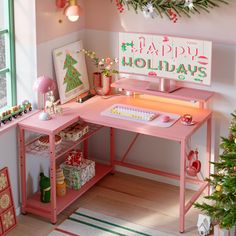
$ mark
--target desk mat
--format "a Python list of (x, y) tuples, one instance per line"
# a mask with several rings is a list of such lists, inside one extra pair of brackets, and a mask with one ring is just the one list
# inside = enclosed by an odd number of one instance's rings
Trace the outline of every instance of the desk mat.
[[(181, 116), (178, 114), (163, 112), (161, 111), (148, 109), (130, 105), (122, 104), (114, 104), (107, 109), (101, 112), (101, 115), (118, 119), (126, 120), (136, 122), (153, 126), (156, 126), (166, 128), (171, 127)], [(117, 107), (123, 107), (128, 110), (135, 110), (139, 112), (150, 113), (155, 113), (156, 115), (156, 117), (152, 120), (148, 121), (134, 118), (129, 116), (125, 116), (117, 114), (112, 113), (112, 109), (116, 108)], [(164, 118), (165, 117), (169, 117), (169, 121), (167, 122), (163, 122)]]

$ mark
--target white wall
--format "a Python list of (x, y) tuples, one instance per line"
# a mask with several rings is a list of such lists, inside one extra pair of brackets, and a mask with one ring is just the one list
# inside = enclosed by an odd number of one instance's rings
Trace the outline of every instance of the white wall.
[[(0, 157), (0, 169), (5, 168), (3, 167), (8, 167), (13, 196), (15, 207), (18, 208), (19, 204), (19, 194), (20, 196), (19, 187), (19, 168), (18, 170), (19, 162), (17, 156), (17, 143), (16, 136), (17, 138), (17, 133), (16, 129), (12, 129), (2, 135), (0, 135), (0, 148), (1, 152)], [(19, 212), (19, 211), (20, 210), (16, 211)]]

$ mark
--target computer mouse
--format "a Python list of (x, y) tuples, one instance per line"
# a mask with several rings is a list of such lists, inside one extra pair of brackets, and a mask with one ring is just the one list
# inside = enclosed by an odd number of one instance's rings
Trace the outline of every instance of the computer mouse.
[(170, 121), (170, 117), (166, 115), (165, 115), (161, 117), (161, 122), (166, 123)]

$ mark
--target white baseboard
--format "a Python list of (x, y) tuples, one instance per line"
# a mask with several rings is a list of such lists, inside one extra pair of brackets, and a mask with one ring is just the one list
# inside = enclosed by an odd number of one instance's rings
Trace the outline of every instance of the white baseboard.
[[(156, 181), (160, 182), (165, 183), (176, 186), (179, 186), (179, 181), (175, 180), (165, 177), (149, 173), (128, 168), (120, 166), (115, 166), (115, 170), (124, 173), (134, 175), (140, 177), (145, 178)], [(188, 184), (187, 182), (186, 187), (186, 188), (191, 190), (195, 190), (195, 191), (199, 189), (199, 186), (194, 184)]]
[(15, 212), (16, 212), (16, 216), (19, 216), (21, 213), (21, 207), (16, 207)]

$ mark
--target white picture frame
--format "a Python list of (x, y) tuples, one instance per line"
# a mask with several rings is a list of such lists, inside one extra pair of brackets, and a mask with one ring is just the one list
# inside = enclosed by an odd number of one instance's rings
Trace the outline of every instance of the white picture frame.
[(56, 76), (58, 88), (61, 104), (63, 104), (69, 101), (83, 93), (89, 91), (89, 83), (84, 53), (82, 52), (83, 44), (82, 40), (80, 40), (75, 42), (53, 50), (53, 57), (54, 65)]

